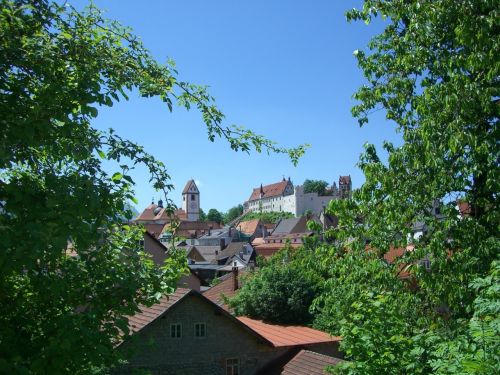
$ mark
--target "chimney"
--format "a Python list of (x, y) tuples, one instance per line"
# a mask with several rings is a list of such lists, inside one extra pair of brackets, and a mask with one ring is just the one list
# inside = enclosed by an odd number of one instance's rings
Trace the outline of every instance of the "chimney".
[(209, 226), (208, 232), (208, 236), (212, 235), (211, 234), (212, 226)]
[(232, 238), (232, 228), (230, 225), (229, 230), (228, 237), (231, 238)]
[(233, 291), (239, 290), (238, 289), (238, 271), (237, 262), (235, 261), (234, 260), (232, 269), (233, 287)]
[(158, 207), (164, 208), (163, 207), (163, 201), (160, 199), (158, 202)]

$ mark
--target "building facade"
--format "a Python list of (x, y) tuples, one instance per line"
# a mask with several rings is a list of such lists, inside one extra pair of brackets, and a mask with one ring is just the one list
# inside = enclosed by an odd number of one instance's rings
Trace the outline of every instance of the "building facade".
[(244, 205), (245, 209), (250, 212), (288, 212), (297, 216), (301, 216), (308, 212), (319, 215), (332, 199), (347, 199), (351, 197), (352, 189), (352, 182), (350, 176), (339, 176), (338, 187), (335, 182), (327, 189), (330, 195), (320, 195), (316, 193), (305, 193), (302, 185), (294, 186), (290, 178), (284, 179), (280, 182), (264, 186), (262, 185), (258, 188), (254, 188), (249, 200)]

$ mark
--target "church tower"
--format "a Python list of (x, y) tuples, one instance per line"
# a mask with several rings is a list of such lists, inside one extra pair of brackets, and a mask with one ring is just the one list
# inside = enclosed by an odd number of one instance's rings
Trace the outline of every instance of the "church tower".
[(182, 205), (182, 209), (186, 212), (188, 221), (198, 221), (200, 214), (200, 194), (194, 180), (189, 180), (186, 185), (182, 192), (182, 196), (183, 200)]

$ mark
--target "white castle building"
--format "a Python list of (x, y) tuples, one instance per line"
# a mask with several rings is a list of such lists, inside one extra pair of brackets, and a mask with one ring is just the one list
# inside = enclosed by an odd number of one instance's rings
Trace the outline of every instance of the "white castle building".
[(263, 186), (262, 184), (259, 188), (254, 188), (250, 197), (244, 205), (246, 210), (252, 212), (289, 212), (297, 216), (303, 215), (306, 211), (310, 211), (318, 216), (331, 200), (349, 198), (352, 191), (352, 182), (350, 176), (340, 176), (338, 189), (335, 182), (327, 189), (330, 195), (318, 195), (318, 193), (305, 193), (302, 185), (294, 186), (289, 177), (287, 181), (284, 177), (281, 182)]

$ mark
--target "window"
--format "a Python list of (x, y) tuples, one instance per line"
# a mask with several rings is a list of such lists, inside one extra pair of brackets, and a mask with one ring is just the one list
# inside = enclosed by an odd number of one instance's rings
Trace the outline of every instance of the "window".
[(203, 338), (206, 337), (206, 324), (204, 323), (195, 323), (195, 337), (199, 338)]
[(180, 323), (170, 324), (171, 334), (171, 338), (181, 338), (182, 334), (182, 326)]
[(229, 358), (231, 359), (226, 359), (226, 375), (239, 375), (239, 359), (237, 358)]
[(195, 195), (193, 194), (191, 194), (191, 201), (194, 201), (195, 199)]

